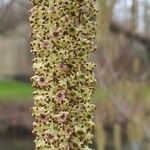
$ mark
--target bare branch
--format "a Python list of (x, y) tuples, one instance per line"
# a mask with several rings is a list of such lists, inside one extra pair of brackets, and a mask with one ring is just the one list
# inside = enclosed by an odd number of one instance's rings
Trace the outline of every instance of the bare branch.
[[(4, 20), (7, 15), (7, 14), (13, 5), (13, 4), (15, 1), (16, 0), (11, 0), (6, 6), (6, 7), (0, 18), (0, 27), (4, 21)], [(1, 31), (0, 30), (0, 32), (1, 32)]]

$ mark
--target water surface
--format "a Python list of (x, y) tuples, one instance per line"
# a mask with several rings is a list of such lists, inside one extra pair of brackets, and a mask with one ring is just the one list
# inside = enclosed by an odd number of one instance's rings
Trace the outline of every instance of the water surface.
[(0, 150), (34, 150), (34, 146), (33, 139), (30, 137), (17, 137), (13, 136), (9, 137), (8, 136), (6, 137), (0, 137)]

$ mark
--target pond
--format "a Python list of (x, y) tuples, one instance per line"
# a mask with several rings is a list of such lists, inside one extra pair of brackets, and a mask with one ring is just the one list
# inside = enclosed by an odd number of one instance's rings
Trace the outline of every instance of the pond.
[(11, 136), (9, 137), (3, 136), (5, 137), (0, 137), (0, 150), (34, 150), (34, 146), (33, 139), (30, 137), (23, 137), (19, 136), (17, 137), (13, 136), (15, 137)]
[[(0, 136), (0, 150), (34, 150), (34, 146), (33, 139), (29, 136), (22, 137), (20, 136), (15, 137), (17, 136)], [(149, 146), (145, 143), (142, 144), (145, 146), (142, 146), (137, 143), (133, 143), (128, 145), (128, 144), (123, 146), (121, 149), (124, 150), (149, 150)], [(116, 150), (114, 146), (110, 144), (105, 147), (105, 150)], [(94, 143), (91, 147), (95, 149), (96, 150), (98, 150), (95, 145)]]
[[(0, 136), (0, 150), (34, 150), (34, 139), (31, 138), (31, 136), (27, 136), (21, 137), (23, 136), (16, 136), (8, 135), (6, 136)], [(95, 147), (93, 144), (91, 147), (95, 148)]]

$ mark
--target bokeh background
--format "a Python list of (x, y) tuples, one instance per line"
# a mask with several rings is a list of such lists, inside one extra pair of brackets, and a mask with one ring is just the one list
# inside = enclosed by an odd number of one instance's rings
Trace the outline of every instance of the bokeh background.
[[(92, 99), (93, 103), (97, 104), (97, 108), (94, 114), (95, 124), (96, 122), (95, 128), (93, 132), (95, 136), (92, 147), (98, 150), (150, 150), (150, 0), (98, 0), (95, 2), (95, 7), (99, 10), (97, 20), (98, 23), (97, 38), (98, 51), (89, 58), (93, 60), (98, 64), (95, 70), (96, 77), (98, 81), (96, 91)], [(0, 150), (34, 150), (33, 136), (31, 134), (33, 118), (31, 116), (30, 109), (33, 105), (32, 90), (31, 84), (29, 79), (32, 75), (32, 55), (30, 52), (30, 37), (29, 35), (31, 30), (28, 18), (28, 11), (31, 7), (30, 3), (26, 0), (0, 0)]]

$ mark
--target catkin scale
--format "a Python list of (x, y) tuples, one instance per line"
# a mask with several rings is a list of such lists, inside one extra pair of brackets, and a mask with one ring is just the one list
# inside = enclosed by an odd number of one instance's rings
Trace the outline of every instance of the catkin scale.
[(35, 88), (33, 93), (34, 97), (34, 106), (32, 109), (32, 115), (34, 116), (35, 120), (33, 124), (33, 132), (36, 137), (35, 142), (36, 146), (36, 150), (90, 150), (89, 146), (92, 142), (92, 130), (94, 125), (92, 113), (95, 107), (94, 105), (90, 103), (91, 97), (94, 91), (96, 80), (93, 71), (95, 64), (92, 62), (88, 62), (88, 57), (96, 48), (96, 25), (95, 21), (96, 13), (93, 2), (89, 0), (32, 0), (33, 7), (30, 11), (30, 21), (32, 29), (31, 38), (32, 36), (31, 49), (33, 56), (33, 69), (35, 73), (31, 79), (33, 87)]

